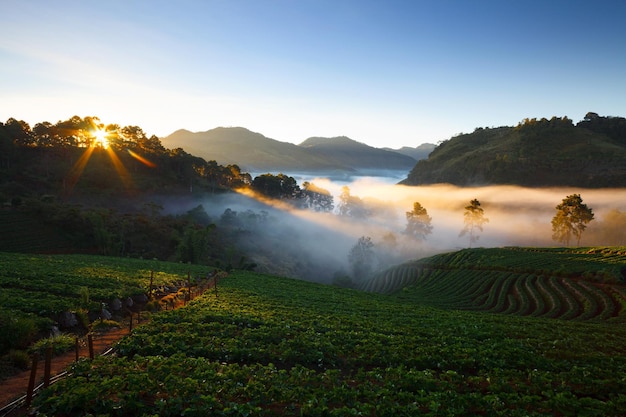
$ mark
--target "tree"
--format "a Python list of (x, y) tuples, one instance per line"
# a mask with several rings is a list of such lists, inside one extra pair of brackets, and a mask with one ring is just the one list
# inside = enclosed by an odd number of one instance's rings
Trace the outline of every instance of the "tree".
[(307, 181), (303, 182), (302, 197), (303, 201), (301, 206), (317, 212), (331, 212), (334, 208), (334, 202), (332, 194), (327, 190)]
[(563, 199), (561, 204), (556, 206), (557, 213), (551, 221), (553, 234), (552, 238), (557, 241), (562, 242), (569, 246), (572, 235), (576, 237), (577, 241), (579, 247), (582, 234), (586, 228), (586, 224), (595, 218), (592, 209), (587, 207), (582, 201), (580, 194), (572, 194)]
[(370, 237), (363, 236), (358, 239), (357, 244), (353, 246), (348, 256), (348, 259), (352, 268), (354, 279), (361, 280), (367, 278), (371, 275), (374, 265), (375, 254), (373, 249), (374, 245)]
[(276, 176), (269, 173), (257, 176), (253, 179), (251, 185), (252, 189), (263, 195), (271, 198), (287, 200), (298, 198), (301, 191), (295, 179), (282, 173), (280, 173)]
[(351, 195), (349, 186), (343, 186), (342, 191), (339, 197), (340, 203), (339, 201), (338, 207), (339, 215), (353, 218), (360, 219), (366, 218), (370, 214), (366, 207), (364, 203), (359, 197)]
[(470, 248), (473, 243), (478, 241), (479, 237), (477, 234), (477, 230), (481, 232), (483, 231), (483, 224), (488, 223), (489, 219), (484, 217), (484, 211), (478, 199), (473, 199), (468, 206), (465, 207), (464, 218), (464, 222), (465, 226), (459, 235), (461, 237), (469, 233)]
[(414, 202), (412, 211), (406, 213), (407, 224), (405, 234), (420, 240), (425, 240), (427, 236), (432, 233), (433, 226), (431, 224), (432, 219), (428, 214), (426, 209), (418, 202)]

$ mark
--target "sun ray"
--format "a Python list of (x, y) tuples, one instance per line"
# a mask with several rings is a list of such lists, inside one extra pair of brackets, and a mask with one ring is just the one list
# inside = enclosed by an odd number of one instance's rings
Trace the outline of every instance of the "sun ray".
[(127, 151), (131, 156), (139, 161), (145, 165), (151, 168), (155, 168), (156, 166), (156, 164), (152, 162), (138, 154), (129, 149)]
[(85, 150), (81, 156), (76, 162), (71, 169), (64, 180), (64, 190), (65, 194), (69, 195), (78, 181), (84, 170), (93, 152), (94, 147), (90, 147)]
[(129, 173), (119, 158), (111, 147), (107, 148), (107, 152), (114, 166), (114, 167), (123, 183), (126, 189), (130, 190), (133, 184)]

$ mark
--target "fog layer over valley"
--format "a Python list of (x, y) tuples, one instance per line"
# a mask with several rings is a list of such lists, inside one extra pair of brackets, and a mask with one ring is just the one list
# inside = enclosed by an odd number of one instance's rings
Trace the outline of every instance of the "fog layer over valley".
[[(581, 246), (626, 244), (623, 230), (626, 207), (626, 189), (528, 188), (501, 186), (462, 188), (449, 185), (411, 186), (394, 185), (389, 178), (377, 177), (352, 178), (351, 182), (319, 178), (303, 179), (333, 194), (334, 209), (330, 212), (320, 212), (295, 207), (290, 201), (269, 199), (252, 192), (214, 196), (202, 201), (202, 206), (218, 228), (230, 229), (233, 246), (245, 255), (245, 261), (254, 263), (256, 271), (328, 283), (341, 283), (355, 286), (377, 272), (395, 264), (440, 253), (470, 247), (468, 235), (459, 236), (464, 227), (464, 208), (474, 199), (479, 200), (488, 221), (481, 231), (477, 230), (478, 241), (470, 246), (496, 247), (501, 246), (563, 246), (552, 238), (551, 220), (556, 212), (555, 208), (567, 195), (580, 194), (585, 204), (594, 211), (595, 217), (582, 235)], [(415, 202), (419, 202), (431, 218), (432, 232), (422, 240), (406, 235), (407, 221), (406, 213), (411, 211)], [(349, 255), (361, 238), (367, 238), (373, 245), (367, 248), (366, 269), (359, 269)], [(362, 205), (363, 211), (342, 214), (342, 192), (346, 191)], [(175, 207), (165, 204), (166, 211), (182, 211), (189, 208)]]

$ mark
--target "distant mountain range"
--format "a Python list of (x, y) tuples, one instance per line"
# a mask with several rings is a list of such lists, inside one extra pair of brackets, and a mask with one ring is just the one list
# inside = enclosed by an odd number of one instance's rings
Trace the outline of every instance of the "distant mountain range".
[(240, 127), (230, 128), (219, 128), (195, 133), (182, 129), (160, 140), (169, 149), (182, 148), (189, 153), (207, 160), (214, 160), (223, 165), (236, 164), (243, 170), (251, 173), (276, 172), (323, 173), (327, 175), (370, 175), (374, 171), (404, 171), (409, 174), (401, 183), (407, 185), (420, 185), (446, 183), (462, 186), (505, 184), (539, 187), (556, 186), (597, 187), (626, 187), (626, 119), (612, 116), (604, 117), (591, 112), (575, 125), (568, 117), (545, 119), (525, 119), (514, 127), (478, 128), (472, 133), (459, 135), (442, 142), (437, 146), (428, 143), (415, 148), (388, 149), (372, 147), (346, 137), (311, 137), (298, 145), (274, 140)]
[(181, 148), (189, 153), (207, 160), (214, 160), (221, 165), (236, 164), (243, 170), (250, 172), (275, 172), (279, 171), (318, 172), (328, 172), (354, 174), (376, 170), (411, 170), (419, 159), (426, 158), (436, 145), (427, 144), (414, 148), (405, 147), (399, 150), (375, 148), (346, 137), (336, 137), (332, 138), (312, 137), (297, 145), (268, 138), (260, 134), (241, 127), (221, 127), (202, 132), (191, 132), (187, 130), (179, 130), (161, 139), (163, 146), (170, 149)]

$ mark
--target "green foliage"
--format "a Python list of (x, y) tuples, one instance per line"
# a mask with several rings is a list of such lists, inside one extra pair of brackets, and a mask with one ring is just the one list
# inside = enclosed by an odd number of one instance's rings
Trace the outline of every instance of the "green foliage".
[(268, 173), (256, 177), (252, 180), (251, 187), (253, 190), (267, 197), (280, 200), (285, 199), (289, 200), (299, 198), (302, 191), (293, 177), (280, 173), (275, 175)]
[(427, 210), (418, 202), (414, 202), (413, 209), (412, 211), (406, 213), (407, 224), (405, 234), (420, 240), (425, 240), (427, 236), (431, 234), (433, 228), (431, 224), (432, 219), (428, 214)]
[(583, 204), (580, 194), (572, 194), (563, 199), (562, 203), (556, 206), (557, 213), (552, 220), (553, 239), (560, 242), (565, 243), (568, 247), (572, 236), (576, 237), (577, 245), (580, 245), (580, 239), (588, 223), (593, 220), (594, 216), (592, 209)]
[(488, 415), (497, 416), (530, 415), (623, 415), (626, 411), (624, 389), (626, 329), (616, 326), (435, 309), (399, 296), (386, 296), (239, 271), (220, 281), (219, 299), (209, 293), (178, 310), (158, 315), (119, 343), (117, 356), (79, 362), (71, 368), (72, 376), (56, 384), (36, 397), (35, 404), (39, 415), (115, 414), (118, 409), (133, 415), (310, 415)]
[(99, 312), (101, 303), (107, 303), (114, 298), (123, 298), (147, 292), (152, 278), (154, 287), (173, 286), (186, 281), (188, 272), (193, 277), (205, 277), (208, 271), (206, 267), (156, 261), (113, 258), (83, 255), (31, 255), (0, 252), (0, 264), (4, 266), (0, 271), (0, 342), (0, 354), (5, 353), (12, 349), (23, 349), (33, 343), (38, 333), (49, 332), (56, 316), (65, 311), (74, 311), (84, 328), (89, 328), (86, 308)]
[(10, 350), (6, 357), (6, 361), (7, 359), (11, 365), (21, 370), (26, 370), (30, 368), (31, 362), (31, 358), (28, 353), (22, 350)]
[(464, 229), (460, 232), (459, 236), (469, 235), (469, 240), (470, 246), (478, 241), (479, 238), (478, 231), (482, 232), (484, 224), (490, 221), (484, 215), (484, 210), (481, 206), (480, 202), (476, 199), (473, 199), (468, 206), (465, 207), (464, 218)]
[[(623, 162), (626, 158), (626, 143), (623, 118), (598, 118), (590, 122), (581, 122), (576, 125), (567, 117), (553, 117), (549, 119), (525, 119), (515, 127), (480, 128), (469, 134), (462, 134), (444, 141), (429, 155), (428, 159), (418, 161), (403, 183), (411, 185), (446, 183), (462, 186), (501, 184), (514, 184), (524, 186), (571, 186), (595, 188), (604, 187), (618, 187), (626, 185), (626, 176)], [(599, 126), (606, 122), (608, 127)]]
[(619, 322), (626, 320), (623, 307), (626, 302), (626, 294), (622, 262), (626, 249), (622, 247), (605, 248), (600, 247), (575, 249), (555, 248), (506, 248), (470, 249), (439, 255), (391, 268), (375, 276), (361, 286), (363, 290), (388, 294), (397, 293), (408, 300), (443, 308), (484, 311), (493, 313), (538, 316), (549, 318)]
[(95, 332), (108, 330), (112, 328), (118, 328), (120, 327), (120, 323), (116, 321), (112, 320), (96, 320), (91, 326), (91, 330)]
[(47, 338), (40, 339), (32, 345), (28, 350), (32, 353), (37, 352), (43, 356), (48, 348), (52, 348), (53, 355), (58, 355), (69, 351), (73, 349), (75, 345), (75, 336), (67, 334), (57, 334), (59, 335), (54, 335)]
[(33, 342), (39, 330), (39, 323), (33, 315), (24, 313), (20, 314), (12, 314), (12, 311), (3, 305), (0, 309), (0, 355), (1, 355), (13, 349), (23, 349)]

